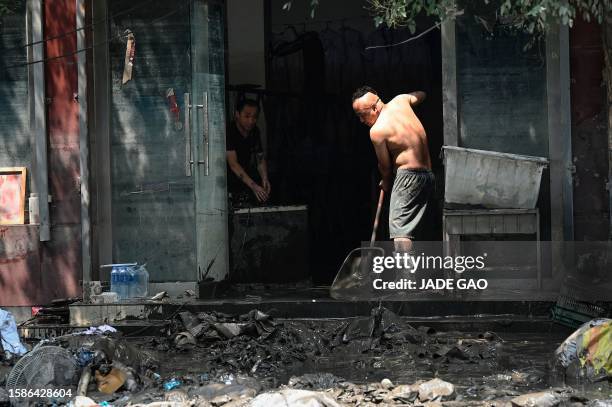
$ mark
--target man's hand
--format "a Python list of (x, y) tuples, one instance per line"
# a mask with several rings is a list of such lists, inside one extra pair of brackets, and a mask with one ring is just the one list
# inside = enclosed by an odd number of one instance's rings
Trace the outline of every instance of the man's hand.
[(408, 94), (408, 95), (410, 99), (410, 103), (412, 106), (416, 106), (420, 104), (424, 101), (426, 97), (426, 93), (422, 91), (416, 91)]
[(262, 184), (263, 188), (266, 192), (269, 197), (271, 190), (271, 186), (268, 179), (266, 178), (267, 179), (263, 179)]
[(384, 179), (380, 181), (379, 186), (382, 189), (386, 192), (389, 192), (391, 185), (391, 184), (390, 180), (386, 179)]
[(252, 185), (251, 189), (259, 202), (262, 203), (268, 200), (268, 194), (264, 188), (253, 182), (253, 186)]

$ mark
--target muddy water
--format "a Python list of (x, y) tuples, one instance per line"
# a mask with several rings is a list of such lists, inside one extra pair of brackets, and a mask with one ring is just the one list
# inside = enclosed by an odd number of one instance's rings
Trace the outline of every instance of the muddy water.
[[(478, 363), (455, 361), (449, 364), (441, 358), (421, 358), (404, 354), (400, 351), (387, 353), (383, 355), (369, 354), (343, 354), (339, 352), (334, 355), (318, 358), (288, 373), (296, 375), (311, 372), (329, 372), (355, 383), (363, 383), (379, 381), (388, 377), (392, 382), (406, 384), (437, 377), (452, 383), (460, 389), (460, 393), (479, 395), (489, 387), (515, 392), (519, 388), (521, 393), (545, 388), (555, 384), (548, 366), (550, 358), (558, 345), (563, 341), (565, 337), (552, 337), (548, 335), (528, 333), (526, 334), (509, 334), (501, 335), (504, 341), (497, 347), (495, 356), (489, 359), (483, 359)], [(477, 333), (448, 334), (442, 333), (435, 335), (440, 339), (446, 339), (450, 342), (468, 338), (477, 338)]]
[[(432, 356), (423, 356), (417, 347), (422, 345), (413, 345), (386, 347), (382, 346), (364, 353), (352, 351), (350, 346), (333, 348), (329, 353), (308, 357), (305, 361), (287, 363), (283, 368), (270, 374), (256, 372), (254, 375), (267, 383), (264, 387), (286, 384), (291, 376), (298, 376), (308, 373), (331, 373), (348, 381), (358, 384), (374, 382), (387, 378), (396, 384), (408, 384), (437, 377), (455, 384), (460, 395), (466, 399), (490, 399), (516, 395), (564, 385), (564, 378), (549, 368), (554, 351), (565, 338), (567, 334), (555, 333), (499, 333), (500, 340), (491, 342), (491, 352), (479, 359), (461, 360)], [(231, 372), (226, 366), (220, 369), (204, 344), (186, 352), (158, 355), (162, 361), (160, 374), (165, 377), (189, 375), (193, 377), (226, 371)], [(478, 340), (480, 332), (437, 332), (430, 335), (431, 342), (455, 344), (459, 341)], [(572, 386), (586, 397), (604, 399), (612, 397), (612, 389), (608, 383), (584, 386)], [(317, 340), (316, 335), (305, 326), (303, 335), (310, 335), (309, 340)]]

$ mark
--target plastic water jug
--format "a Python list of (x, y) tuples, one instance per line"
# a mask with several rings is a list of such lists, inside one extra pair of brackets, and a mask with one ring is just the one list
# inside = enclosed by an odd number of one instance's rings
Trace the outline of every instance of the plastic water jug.
[(147, 271), (145, 265), (137, 265), (132, 268), (133, 276), (132, 274), (133, 279), (130, 288), (130, 298), (139, 298), (146, 297), (148, 293), (148, 282), (149, 276)]
[(131, 263), (129, 264), (113, 264), (111, 271), (111, 291), (115, 292), (120, 300), (130, 298), (130, 288), (133, 284), (133, 280), (132, 275), (130, 271), (131, 268), (137, 264)]

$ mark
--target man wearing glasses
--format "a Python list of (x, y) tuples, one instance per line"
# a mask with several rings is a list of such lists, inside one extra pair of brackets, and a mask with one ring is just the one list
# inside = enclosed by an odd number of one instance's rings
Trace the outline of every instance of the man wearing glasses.
[(385, 104), (380, 98), (375, 90), (366, 85), (356, 90), (352, 98), (352, 107), (361, 122), (370, 127), (370, 138), (373, 144), (378, 161), (378, 167), (382, 177), (380, 185), (387, 193), (391, 189), (389, 216), (389, 237), (394, 240), (396, 249), (400, 251), (410, 251), (417, 227), (424, 216), (428, 201), (434, 189), (434, 177), (432, 172), (427, 137), (423, 126), (413, 110), (413, 106), (420, 104), (425, 98), (425, 93), (420, 91), (399, 95)]

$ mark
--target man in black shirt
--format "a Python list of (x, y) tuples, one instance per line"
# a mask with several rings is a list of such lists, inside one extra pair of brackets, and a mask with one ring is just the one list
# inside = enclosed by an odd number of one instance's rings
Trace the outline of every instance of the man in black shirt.
[(244, 99), (237, 104), (233, 122), (228, 131), (226, 143), (226, 152), (228, 167), (228, 191), (239, 199), (243, 196), (252, 192), (258, 202), (263, 203), (268, 200), (271, 188), (268, 178), (267, 165), (261, 142), (260, 132), (256, 124), (259, 112), (259, 106), (256, 101), (249, 99)]

